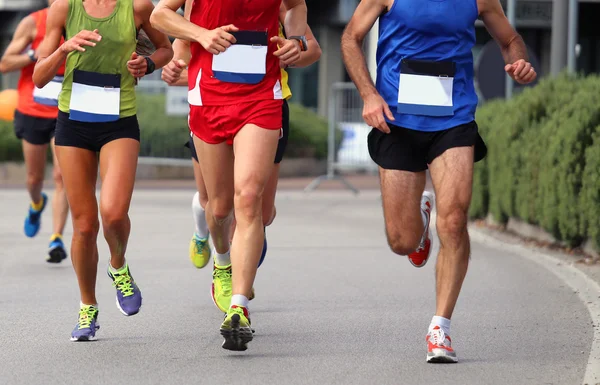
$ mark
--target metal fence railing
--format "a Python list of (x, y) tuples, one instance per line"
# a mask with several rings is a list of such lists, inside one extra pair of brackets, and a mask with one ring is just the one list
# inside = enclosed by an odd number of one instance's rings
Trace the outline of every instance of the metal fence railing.
[[(328, 114), (329, 127), (328, 144), (327, 173), (315, 179), (304, 190), (308, 192), (314, 190), (325, 180), (336, 180), (341, 182), (349, 189), (357, 194), (358, 190), (344, 178), (343, 173), (374, 173), (378, 170), (376, 165), (369, 156), (367, 144), (367, 136), (371, 129), (362, 119), (363, 102), (354, 83), (334, 83), (330, 91)], [(342, 135), (341, 142), (338, 135), (341, 130)]]

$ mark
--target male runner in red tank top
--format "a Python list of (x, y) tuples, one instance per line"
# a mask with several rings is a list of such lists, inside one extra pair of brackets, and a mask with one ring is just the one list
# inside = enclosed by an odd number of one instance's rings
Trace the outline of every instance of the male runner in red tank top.
[[(29, 238), (37, 235), (41, 222), (41, 215), (49, 198), (42, 191), (44, 178), (48, 144), (54, 145), (54, 131), (58, 113), (57, 100), (60, 89), (60, 76), (43, 89), (37, 89), (32, 80), (34, 67), (37, 60), (36, 51), (43, 39), (46, 31), (46, 20), (48, 7), (29, 15), (20, 22), (10, 43), (0, 61), (0, 72), (5, 73), (21, 70), (18, 86), (19, 99), (14, 121), (15, 134), (22, 142), (23, 151), (27, 172), (27, 187), (31, 200), (23, 231)], [(53, 178), (55, 185), (55, 193), (52, 201), (53, 215), (53, 233), (51, 237), (47, 260), (51, 263), (58, 263), (67, 257), (62, 237), (69, 209), (58, 164), (54, 156)], [(57, 73), (62, 76), (64, 67)], [(49, 6), (55, 1), (49, 0)]]
[[(161, 0), (150, 19), (154, 27), (174, 37), (191, 42), (191, 59), (188, 70), (190, 114), (190, 125), (208, 195), (206, 211), (209, 229), (215, 248), (213, 298), (231, 295), (230, 307), (220, 329), (224, 339), (223, 348), (231, 350), (246, 350), (248, 342), (252, 340), (248, 303), (264, 241), (264, 231), (262, 217), (262, 194), (274, 167), (273, 163), (282, 126), (283, 97), (282, 93), (280, 64), (291, 65), (299, 59), (301, 51), (306, 50), (307, 11), (305, 0), (283, 0), (288, 11), (285, 24), (289, 39), (278, 37), (280, 0), (194, 0), (189, 22), (176, 12), (186, 0)], [(233, 210), (237, 221), (230, 254), (229, 234)], [(232, 287), (218, 284), (232, 279)]]

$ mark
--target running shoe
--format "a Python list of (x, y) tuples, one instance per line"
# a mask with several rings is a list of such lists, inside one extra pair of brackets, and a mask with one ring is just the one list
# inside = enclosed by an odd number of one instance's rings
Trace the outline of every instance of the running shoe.
[(233, 305), (229, 309), (225, 318), (220, 327), (220, 332), (224, 339), (222, 346), (225, 349), (235, 351), (243, 351), (247, 350), (247, 343), (253, 340), (253, 332), (250, 321), (248, 309), (244, 307)]
[(121, 313), (127, 316), (131, 316), (138, 313), (142, 304), (142, 297), (141, 292), (130, 273), (128, 265), (127, 264), (117, 272), (113, 272), (109, 265), (108, 271), (108, 275), (113, 281), (113, 285), (116, 289), (116, 304)]
[(189, 253), (190, 259), (195, 267), (199, 269), (205, 267), (208, 263), (210, 259), (211, 255), (211, 251), (210, 246), (208, 241), (208, 237), (204, 238), (200, 238), (197, 234), (194, 234), (190, 242), (189, 249)]
[(39, 211), (35, 210), (30, 205), (29, 209), (28, 214), (24, 222), (24, 231), (26, 236), (31, 238), (36, 236), (39, 231), (41, 224), (41, 216), (46, 206), (48, 199), (47, 195), (44, 193), (42, 193), (42, 207)]
[(67, 255), (62, 238), (62, 237), (57, 235), (52, 238), (49, 246), (47, 261), (49, 263), (59, 263), (66, 259)]
[(428, 346), (427, 359), (427, 363), (457, 363), (458, 361), (456, 354), (451, 345), (451, 338), (447, 335), (444, 332), (439, 326), (435, 326), (427, 335), (426, 340)]
[(421, 209), (426, 215), (426, 221), (423, 235), (418, 248), (412, 253), (407, 256), (412, 265), (419, 268), (425, 266), (429, 258), (431, 252), (432, 244), (430, 227), (431, 219), (431, 214), (434, 202), (434, 197), (431, 192), (425, 191), (423, 194), (421, 202)]
[(227, 314), (230, 305), (232, 294), (232, 274), (231, 263), (227, 266), (217, 266), (216, 263), (213, 267), (213, 278), (211, 294), (214, 303), (218, 309)]
[(100, 327), (98, 320), (98, 316), (99, 312), (96, 306), (88, 305), (83, 305), (80, 309), (78, 322), (71, 334), (71, 341), (89, 341), (96, 340), (96, 332)]

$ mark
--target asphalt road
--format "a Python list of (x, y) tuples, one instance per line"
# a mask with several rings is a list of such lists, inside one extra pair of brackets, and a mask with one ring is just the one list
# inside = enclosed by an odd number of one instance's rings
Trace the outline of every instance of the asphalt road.
[(390, 253), (385, 242), (381, 209), (377, 193), (368, 192), (355, 197), (342, 191), (313, 193), (283, 192), (278, 199), (278, 217), (268, 232), (269, 252), (256, 281), (257, 298), (250, 304), (256, 335), (247, 352), (233, 353), (222, 349), (218, 330), (222, 317), (211, 302), (209, 291), (211, 276), (209, 269), (196, 270), (187, 259), (187, 247), (193, 228), (190, 210), (192, 191), (140, 190), (134, 194), (131, 212), (133, 229), (127, 257), (145, 299), (141, 314), (124, 318), (114, 304), (114, 290), (104, 270), (108, 256), (105, 241), (100, 235), (100, 265), (98, 283), (101, 328), (96, 343), (70, 343), (70, 332), (76, 323), (79, 301), (76, 281), (70, 262), (51, 267), (44, 260), (51, 224), (49, 212), (44, 214), (42, 230), (36, 239), (27, 239), (22, 233), (22, 223), (27, 204), (24, 191), (0, 189), (0, 384), (243, 384), (442, 384), (582, 384), (592, 340), (591, 318), (584, 304), (564, 282), (536, 263), (504, 250), (474, 243), (472, 262), (452, 325), (452, 338), (461, 362), (455, 365), (426, 365), (425, 334), (434, 309), (434, 259), (423, 269), (414, 269), (405, 258)]

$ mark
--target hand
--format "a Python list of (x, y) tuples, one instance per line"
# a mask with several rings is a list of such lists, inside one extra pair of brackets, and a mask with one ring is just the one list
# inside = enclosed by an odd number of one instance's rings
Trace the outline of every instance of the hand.
[(512, 64), (505, 65), (505, 70), (511, 78), (512, 78), (518, 83), (523, 84), (527, 84), (532, 82), (536, 79), (537, 75), (534, 69), (531, 65), (531, 63), (527, 62), (523, 59), (521, 59)]
[(130, 59), (127, 63), (127, 67), (129, 71), (133, 76), (135, 78), (141, 78), (146, 75), (147, 69), (147, 63), (145, 57), (139, 55), (135, 52), (133, 52)]
[(383, 115), (393, 122), (395, 119), (388, 105), (380, 95), (376, 93), (371, 95), (364, 99), (363, 116), (364, 121), (370, 126), (376, 128), (384, 133), (390, 133), (390, 129)]
[(73, 37), (65, 42), (63, 44), (60, 48), (63, 53), (69, 53), (75, 51), (84, 52), (86, 51), (85, 46), (89, 46), (93, 47), (96, 46), (96, 42), (100, 41), (102, 37), (98, 34), (98, 29), (93, 30), (95, 31), (83, 30), (78, 33)]
[(236, 43), (236, 38), (229, 32), (235, 32), (240, 30), (233, 25), (229, 25), (220, 27), (213, 30), (207, 31), (196, 41), (201, 44), (204, 48), (204, 49), (213, 54), (217, 55), (222, 52), (225, 52), (231, 45)]
[(169, 86), (176, 84), (179, 80), (183, 71), (186, 67), (186, 63), (180, 59), (178, 60), (173, 60), (164, 67), (163, 68), (161, 77), (163, 81), (165, 81)]
[[(292, 65), (300, 59), (301, 50), (299, 42), (295, 40), (291, 40), (285, 39), (279, 36), (275, 36), (271, 38), (271, 42), (276, 42), (279, 48), (274, 54), (276, 56), (280, 59), (280, 67), (285, 68), (284, 66), (288, 66)], [(284, 65), (282, 67), (281, 63)]]

